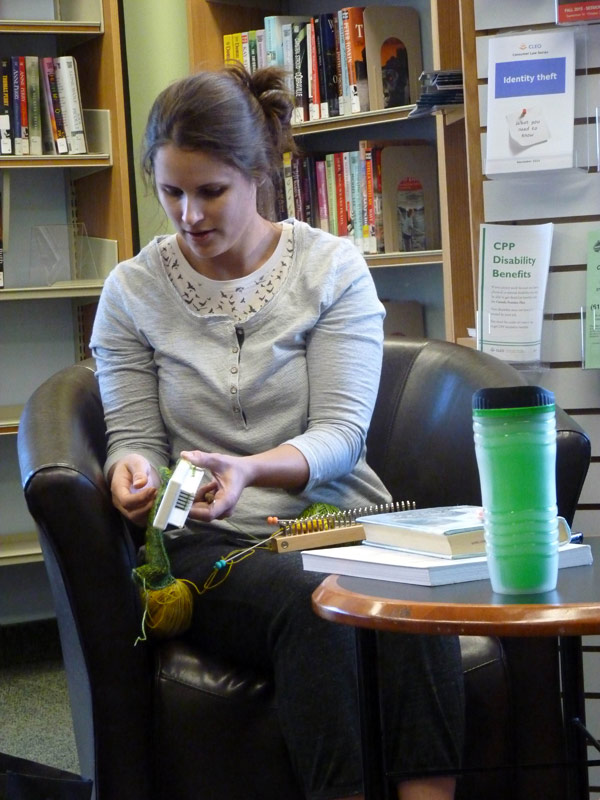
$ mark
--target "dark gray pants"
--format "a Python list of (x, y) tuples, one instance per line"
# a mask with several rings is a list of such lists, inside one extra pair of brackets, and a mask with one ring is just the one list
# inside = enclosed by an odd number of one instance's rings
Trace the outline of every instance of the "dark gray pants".
[[(362, 792), (360, 741), (356, 685), (356, 654), (353, 628), (322, 620), (311, 609), (311, 594), (325, 576), (303, 570), (300, 553), (276, 555), (263, 548), (233, 567), (225, 582), (197, 597), (190, 636), (209, 652), (235, 662), (265, 670), (274, 677), (279, 718), (293, 765), (310, 800), (326, 800)], [(384, 720), (388, 746), (388, 769), (422, 775), (431, 770), (453, 773), (460, 764), (463, 733), (463, 686), (459, 646), (456, 637), (409, 635), (381, 633), (378, 646)], [(193, 581), (201, 589), (217, 561), (241, 543), (211, 527), (204, 531), (184, 534), (167, 544), (174, 576)]]

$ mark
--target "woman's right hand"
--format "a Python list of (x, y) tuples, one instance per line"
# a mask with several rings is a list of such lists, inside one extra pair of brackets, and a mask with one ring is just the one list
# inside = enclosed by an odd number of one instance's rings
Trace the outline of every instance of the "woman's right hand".
[(149, 513), (154, 502), (160, 483), (160, 479), (156, 470), (145, 457), (137, 454), (131, 454), (117, 461), (111, 472), (110, 482), (113, 504), (125, 517), (138, 526), (145, 527)]

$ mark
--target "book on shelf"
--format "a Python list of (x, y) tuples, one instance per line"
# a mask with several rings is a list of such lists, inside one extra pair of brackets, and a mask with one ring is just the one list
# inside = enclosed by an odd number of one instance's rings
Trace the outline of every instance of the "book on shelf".
[(319, 158), (315, 160), (315, 168), (319, 216), (320, 228), (329, 233), (329, 211), (328, 200), (327, 183), (326, 164), (324, 158)]
[(578, 0), (575, 2), (572, 0), (555, 0), (556, 12), (556, 24), (578, 24), (583, 23), (596, 22), (600, 20), (600, 3), (596, 0)]
[(375, 229), (376, 250), (378, 254), (385, 252), (384, 228), (383, 223), (383, 203), (381, 162), (382, 148), (376, 146), (372, 148), (373, 172), (374, 219)]
[(15, 155), (24, 155), (24, 150), (22, 124), (20, 86), (20, 77), (19, 56), (10, 56), (9, 60), (11, 73), (11, 104), (14, 151)]
[(244, 31), (240, 33), (241, 41), (241, 46), (242, 62), (246, 70), (249, 72), (251, 71), (250, 57), (249, 42), (249, 31)]
[(257, 61), (257, 68), (261, 69), (267, 66), (267, 57), (266, 48), (265, 29), (261, 28), (256, 30), (256, 39)]
[(295, 93), (294, 64), (293, 29), (292, 23), (284, 23), (282, 26), (283, 52), (283, 67), (285, 72), (284, 79), (288, 90), (293, 96)]
[(309, 117), (311, 121), (321, 119), (320, 93), (320, 88), (318, 70), (318, 58), (316, 40), (316, 23), (313, 17), (307, 24), (307, 59), (308, 81), (309, 109)]
[(338, 235), (337, 201), (335, 157), (334, 153), (327, 153), (325, 156), (325, 162), (327, 193), (328, 210), (329, 232), (334, 235)]
[(419, 14), (417, 10), (406, 6), (384, 6), (376, 5), (366, 7), (364, 11), (364, 30), (370, 109), (375, 110), (415, 103), (419, 94), (419, 78), (423, 69)]
[(337, 11), (337, 22), (336, 26), (337, 34), (337, 44), (338, 50), (336, 56), (339, 66), (339, 84), (338, 88), (339, 98), (339, 111), (340, 115), (352, 114), (351, 109), (349, 79), (347, 62), (343, 18), (342, 10)]
[(40, 57), (40, 91), (42, 102), (42, 125), (43, 151), (48, 154), (68, 154), (68, 148), (57, 84), (53, 57)]
[[(349, 85), (349, 97), (351, 113), (370, 111), (365, 39), (363, 7), (347, 7), (342, 9), (342, 16), (346, 57)], [(346, 107), (349, 102), (346, 98)]]
[(385, 146), (382, 151), (381, 160), (383, 221), (385, 252), (433, 250), (440, 247), (439, 201), (437, 171), (437, 155), (434, 147), (426, 142), (422, 144), (400, 144), (396, 146)]
[(1, 84), (0, 107), (0, 155), (11, 155), (14, 153), (13, 142), (14, 131), (12, 123), (12, 102), (11, 98), (12, 84), (12, 75), (9, 57), (2, 57), (0, 60), (0, 76)]
[(334, 13), (329, 13), (319, 14), (317, 28), (318, 32), (317, 49), (321, 103), (321, 118), (327, 118), (339, 115), (339, 100), (337, 82), (336, 51), (336, 44), (334, 26)]
[(354, 243), (360, 253), (364, 253), (363, 233), (362, 222), (362, 211), (363, 207), (362, 198), (361, 175), (361, 161), (359, 151), (349, 151), (351, 183), (351, 196), (352, 220)]
[(282, 172), (283, 185), (286, 202), (286, 217), (295, 217), (293, 180), (292, 173), (292, 156), (291, 152), (287, 151), (283, 153), (282, 159), (283, 163)]
[(40, 89), (39, 56), (25, 56), (26, 90), (28, 114), (30, 155), (42, 155), (42, 128), (41, 105)]
[(336, 152), (334, 155), (335, 195), (337, 227), (337, 235), (345, 238), (348, 234), (348, 221), (346, 211), (346, 203), (343, 156), (343, 152)]
[(232, 34), (232, 59), (243, 65), (243, 54), (242, 35), (241, 31)]
[(285, 181), (283, 171), (279, 170), (274, 172), (272, 177), (273, 189), (273, 208), (275, 216), (274, 219), (278, 221), (285, 220), (288, 216), (287, 199), (285, 189)]
[(224, 64), (226, 64), (233, 59), (233, 34), (223, 34), (223, 56)]
[[(301, 551), (304, 570), (328, 574), (333, 574), (427, 586), (443, 585), (489, 579), (487, 560), (484, 556), (461, 559), (445, 559), (434, 556), (363, 544)], [(559, 547), (559, 569), (593, 564), (593, 559), (590, 546), (586, 544), (569, 544)]]
[(309, 120), (308, 78), (307, 65), (307, 31), (305, 23), (292, 23), (292, 39), (294, 63), (293, 71), (294, 79), (294, 105), (293, 122), (298, 124)]
[(76, 62), (73, 56), (67, 55), (54, 58), (54, 64), (57, 84), (69, 154), (87, 154), (87, 148), (83, 117), (83, 113)]
[(249, 53), (250, 73), (253, 74), (258, 68), (258, 55), (257, 34), (257, 30), (248, 30), (248, 47)]

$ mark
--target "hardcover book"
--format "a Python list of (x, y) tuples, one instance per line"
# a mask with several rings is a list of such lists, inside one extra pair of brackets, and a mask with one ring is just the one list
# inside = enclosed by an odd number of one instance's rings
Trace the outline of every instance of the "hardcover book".
[[(425, 555), (361, 543), (362, 544), (302, 551), (303, 568), (308, 571), (365, 578), (427, 586), (443, 585), (489, 579), (488, 565), (485, 556), (461, 559), (445, 559), (430, 555)], [(584, 544), (566, 544), (559, 548), (559, 569), (564, 568), (591, 565), (593, 561), (590, 545)]]
[(419, 78), (423, 70), (419, 15), (416, 9), (403, 6), (367, 6), (364, 12), (364, 26), (370, 109), (374, 110), (416, 103), (420, 93)]
[[(356, 522), (363, 525), (366, 542), (375, 545), (385, 546), (447, 558), (459, 558), (485, 555), (485, 548), (483, 518), (483, 510), (480, 506), (464, 505), (456, 505), (367, 515), (357, 518)], [(570, 529), (565, 519), (559, 516), (559, 540), (564, 544), (570, 541)]]

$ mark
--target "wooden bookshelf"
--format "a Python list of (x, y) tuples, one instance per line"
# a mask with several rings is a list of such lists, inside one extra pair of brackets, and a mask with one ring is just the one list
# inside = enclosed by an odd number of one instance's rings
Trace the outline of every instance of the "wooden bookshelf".
[[(370, 268), (402, 268), (408, 266), (440, 265), (442, 271), (443, 301), (445, 312), (445, 337), (452, 341), (467, 335), (467, 327), (475, 327), (475, 297), (471, 259), (471, 233), (468, 217), (469, 213), (464, 108), (458, 107), (435, 115), (435, 137), (437, 143), (442, 250), (419, 253), (398, 253), (364, 256)], [(262, 3), (254, 8), (250, 3), (208, 2), (204, 0), (187, 0), (190, 70), (220, 68), (223, 63), (223, 35), (263, 27), (264, 16), (271, 14), (303, 14), (303, 1), (283, 7), (279, 2)], [(331, 135), (331, 151), (336, 150), (335, 135), (355, 130), (357, 138), (410, 139), (413, 120), (420, 119), (409, 116), (414, 105), (301, 123), (293, 127), (304, 145), (309, 137), (320, 134)], [(431, 17), (433, 48), (433, 69), (461, 69), (461, 36), (458, 4), (440, 0), (430, 0), (428, 9)], [(324, 0), (320, 0), (317, 8), (310, 6), (309, 14), (336, 9)], [(416, 7), (429, 1), (407, 3)], [(319, 138), (319, 147), (324, 139)]]
[[(89, 152), (85, 155), (19, 157), (7, 156), (0, 158), (5, 280), (6, 288), (0, 289), (2, 348), (0, 362), (3, 378), (0, 394), (0, 456), (6, 468), (18, 472), (10, 477), (10, 487), (0, 484), (0, 502), (18, 506), (24, 502), (9, 489), (20, 484), (16, 454), (16, 437), (22, 408), (32, 391), (53, 373), (85, 355), (84, 340), (89, 334), (90, 309), (101, 293), (104, 277), (118, 261), (134, 256), (127, 118), (119, 17), (120, 0), (63, 0), (59, 6), (64, 18), (54, 20), (0, 19), (4, 54), (23, 55), (23, 42), (33, 43), (32, 49), (48, 55), (73, 54), (77, 63)], [(75, 280), (61, 280), (51, 285), (33, 285), (31, 230), (34, 226), (83, 223), (96, 266), (97, 277)], [(0, 527), (0, 552), (15, 563), (40, 557), (36, 537), (30, 533), (31, 520), (24, 519), (22, 534)], [(36, 0), (20, 0), (24, 18), (34, 13)]]

